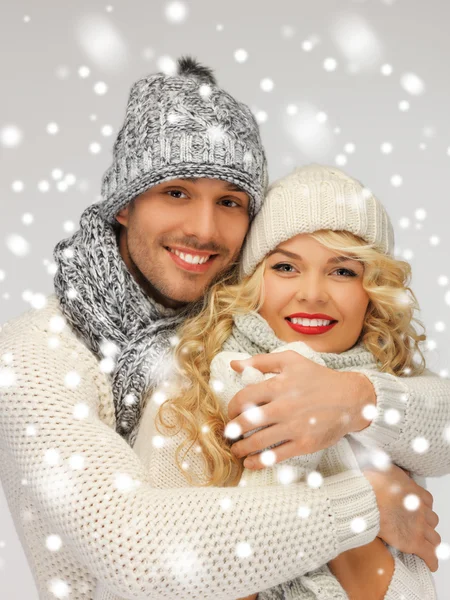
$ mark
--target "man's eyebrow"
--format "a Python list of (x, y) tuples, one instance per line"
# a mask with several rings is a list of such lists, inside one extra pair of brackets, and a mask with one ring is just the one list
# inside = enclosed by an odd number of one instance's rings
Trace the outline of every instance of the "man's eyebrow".
[[(301, 261), (303, 260), (301, 256), (295, 253), (291, 252), (287, 250), (279, 249), (275, 249), (270, 252), (267, 256), (268, 257), (276, 253), (280, 253), (285, 255), (290, 258)], [(354, 258), (342, 256), (336, 256), (330, 258), (327, 262), (327, 264), (337, 264), (348, 261), (352, 261), (361, 262), (356, 257)]]
[[(224, 183), (226, 187), (229, 191), (233, 191), (242, 193), (246, 193), (244, 189), (243, 189), (239, 186), (231, 182), (228, 182), (224, 181)], [(181, 179), (192, 183), (196, 183), (200, 178), (194, 177), (182, 177)]]
[(246, 193), (241, 187), (235, 184), (230, 182), (226, 182), (226, 186), (228, 190), (237, 192)]

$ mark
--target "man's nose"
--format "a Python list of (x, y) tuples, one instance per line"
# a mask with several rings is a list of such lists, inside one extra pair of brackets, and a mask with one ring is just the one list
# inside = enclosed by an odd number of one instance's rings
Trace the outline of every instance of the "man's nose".
[(218, 225), (217, 220), (220, 216), (215, 209), (215, 204), (210, 201), (197, 201), (190, 204), (184, 217), (183, 228), (185, 235), (195, 237), (201, 243), (207, 244), (213, 241), (217, 243), (218, 233)]

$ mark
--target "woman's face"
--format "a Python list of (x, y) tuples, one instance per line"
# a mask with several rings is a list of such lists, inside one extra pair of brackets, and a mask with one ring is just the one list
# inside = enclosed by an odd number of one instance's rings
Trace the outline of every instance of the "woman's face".
[(274, 331), (278, 338), (286, 342), (303, 341), (315, 351), (339, 353), (350, 349), (357, 341), (361, 333), (365, 315), (369, 302), (369, 298), (362, 285), (364, 266), (360, 261), (340, 257), (338, 253), (328, 249), (307, 234), (299, 234), (278, 246), (267, 258), (264, 275), (265, 297), (260, 313)]

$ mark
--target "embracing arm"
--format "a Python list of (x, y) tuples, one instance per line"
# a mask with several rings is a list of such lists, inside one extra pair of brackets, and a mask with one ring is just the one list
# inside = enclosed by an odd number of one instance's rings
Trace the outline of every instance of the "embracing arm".
[(365, 546), (347, 551), (328, 563), (330, 569), (346, 592), (350, 600), (358, 600), (362, 598), (369, 600), (436, 600), (436, 593), (431, 574), (424, 562), (418, 557), (412, 554), (405, 554), (388, 547), (379, 537)]
[[(377, 371), (360, 369), (358, 373), (365, 375), (366, 381), (360, 382), (365, 388), (360, 394), (370, 394), (369, 386), (375, 391), (378, 413), (375, 419), (363, 429), (364, 424), (356, 423), (350, 435), (365, 446), (375, 446), (387, 452), (394, 463), (409, 471), (425, 477), (434, 477), (450, 473), (450, 444), (446, 436), (446, 430), (450, 425), (450, 379), (442, 378), (427, 369), (421, 376), (407, 377), (398, 377)], [(413, 441), (417, 438), (425, 438), (430, 447), (424, 452), (417, 452), (413, 447)]]
[[(105, 385), (104, 374), (99, 372), (97, 362), (75, 338), (64, 339), (64, 350), (48, 348), (49, 332), (11, 324), (0, 335), (0, 355), (12, 353), (15, 380), (0, 392), (0, 442), (9, 467), (28, 481), (27, 492), (55, 533), (61, 535), (74, 557), (90, 571), (104, 586), (124, 599), (143, 598), (238, 598), (296, 577), (325, 563), (346, 550), (372, 541), (379, 530), (379, 514), (373, 489), (365, 477), (357, 473), (345, 473), (327, 478), (319, 489), (312, 489), (303, 484), (264, 487), (156, 489), (151, 486), (148, 473), (131, 447), (98, 417), (98, 385)], [(190, 560), (194, 554), (197, 567), (190, 578), (180, 577), (177, 553)], [(350, 504), (365, 518), (368, 526), (366, 532), (356, 533), (350, 528), (354, 513), (347, 511)], [(77, 387), (66, 387), (65, 376), (75, 370), (80, 376)], [(75, 418), (74, 408), (81, 404), (89, 408), (89, 415), (83, 419)], [(43, 460), (48, 450), (58, 450), (58, 463), (50, 464)], [(70, 458), (81, 454), (84, 460), (83, 468), (73, 470)], [(311, 509), (308, 519), (299, 518), (298, 508), (304, 505)], [(298, 556), (301, 540), (320, 539), (320, 543), (304, 544), (302, 558)], [(34, 424), (38, 433), (32, 437), (26, 435), (29, 424)], [(249, 544), (243, 546), (245, 556), (238, 556), (239, 543)]]

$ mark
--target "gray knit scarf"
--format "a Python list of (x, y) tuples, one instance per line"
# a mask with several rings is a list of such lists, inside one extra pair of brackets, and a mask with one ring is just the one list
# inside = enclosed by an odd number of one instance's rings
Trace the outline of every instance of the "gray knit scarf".
[[(222, 347), (223, 351), (245, 352), (251, 355), (270, 352), (287, 344), (278, 338), (265, 319), (255, 311), (244, 315), (235, 315), (231, 336), (225, 342)], [(327, 367), (335, 369), (349, 369), (353, 367), (362, 367), (375, 368), (375, 357), (366, 349), (363, 343), (359, 340), (352, 348), (341, 353), (334, 353), (316, 352), (310, 349), (308, 354), (312, 357), (316, 355), (323, 359)]]
[(112, 342), (118, 350), (114, 356), (115, 364), (111, 376), (116, 418), (116, 431), (133, 446), (146, 392), (157, 385), (164, 377), (164, 371), (171, 348), (170, 339), (186, 316), (184, 311), (165, 308), (146, 295), (129, 272), (120, 254), (115, 229), (101, 217), (99, 204), (88, 207), (83, 213), (80, 220), (80, 228), (72, 237), (58, 243), (54, 251), (54, 257), (58, 267), (54, 282), (55, 290), (63, 313), (75, 331), (99, 359), (105, 358), (105, 342)]

